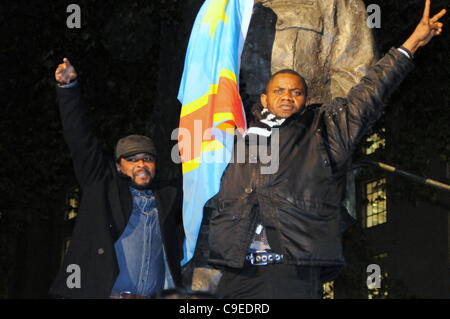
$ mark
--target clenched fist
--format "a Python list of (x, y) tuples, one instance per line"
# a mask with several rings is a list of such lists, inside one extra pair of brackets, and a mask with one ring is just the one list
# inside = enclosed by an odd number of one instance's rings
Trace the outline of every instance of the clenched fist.
[(74, 67), (71, 65), (70, 61), (66, 58), (64, 58), (62, 64), (59, 64), (55, 72), (55, 80), (61, 84), (67, 84), (73, 81), (77, 78), (77, 74)]

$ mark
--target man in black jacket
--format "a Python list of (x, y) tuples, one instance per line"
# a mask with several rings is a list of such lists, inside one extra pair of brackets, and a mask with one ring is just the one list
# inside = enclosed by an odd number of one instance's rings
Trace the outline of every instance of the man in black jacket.
[[(256, 155), (252, 150), (256, 143), (259, 148), (270, 149), (262, 153), (278, 157), (279, 169), (273, 174), (263, 174), (264, 166), (260, 157), (245, 163), (234, 162), (228, 166), (222, 177), (220, 190), (215, 198), (216, 208), (210, 218), (209, 243), (210, 247), (209, 262), (224, 271), (216, 293), (227, 298), (321, 298), (321, 283), (334, 279), (344, 262), (341, 242), (346, 223), (341, 204), (344, 196), (345, 184), (345, 169), (357, 144), (380, 116), (391, 94), (413, 68), (412, 58), (416, 50), (430, 41), (432, 37), (441, 33), (443, 24), (437, 21), (445, 14), (445, 9), (429, 19), (430, 0), (426, 0), (425, 10), (422, 19), (411, 36), (400, 48), (391, 50), (369, 70), (359, 84), (352, 88), (346, 98), (336, 98), (329, 104), (318, 106), (305, 106), (307, 88), (301, 76), (293, 70), (283, 70), (274, 74), (268, 82), (265, 93), (261, 95), (261, 108), (256, 110), (256, 121), (250, 127), (245, 138), (247, 148), (245, 154)], [(272, 143), (276, 137), (280, 143)]]
[(59, 65), (55, 73), (55, 78), (58, 83), (57, 94), (64, 135), (72, 156), (76, 175), (82, 190), (82, 198), (70, 248), (64, 258), (64, 262), (50, 290), (51, 295), (69, 298), (145, 298), (164, 289), (173, 288), (181, 284), (180, 266), (181, 216), (181, 189), (178, 182), (165, 182), (155, 179), (157, 154), (152, 140), (146, 136), (131, 135), (118, 140), (115, 150), (115, 158), (109, 157), (102, 152), (98, 141), (91, 130), (85, 108), (82, 102), (76, 71), (67, 58)]

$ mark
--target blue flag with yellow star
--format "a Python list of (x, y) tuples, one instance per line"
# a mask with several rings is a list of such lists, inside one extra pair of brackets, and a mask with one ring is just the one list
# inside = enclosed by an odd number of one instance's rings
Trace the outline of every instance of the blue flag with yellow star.
[(219, 191), (221, 177), (231, 158), (234, 140), (234, 131), (237, 127), (242, 133), (246, 127), (245, 115), (238, 89), (240, 59), (253, 8), (254, 0), (206, 0), (197, 15), (191, 34), (186, 55), (184, 69), (179, 91), (178, 98), (182, 104), (178, 137), (183, 173), (183, 222), (185, 233), (183, 266), (193, 257), (203, 215), (203, 208), (206, 202)]

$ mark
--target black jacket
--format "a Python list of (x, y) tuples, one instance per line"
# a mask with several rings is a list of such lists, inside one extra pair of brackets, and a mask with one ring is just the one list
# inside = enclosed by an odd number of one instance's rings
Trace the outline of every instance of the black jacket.
[[(57, 88), (57, 96), (63, 127), (64, 138), (69, 147), (74, 165), (75, 173), (82, 190), (82, 197), (70, 247), (66, 255), (62, 266), (50, 290), (50, 294), (58, 296), (73, 298), (108, 298), (119, 271), (114, 246), (115, 241), (119, 238), (126, 226), (132, 210), (132, 198), (129, 190), (130, 178), (119, 175), (115, 166), (114, 158), (103, 153), (98, 141), (92, 131), (82, 100), (79, 85), (72, 88)], [(176, 183), (164, 183), (155, 181), (153, 187), (159, 214), (161, 232), (170, 270), (177, 285), (181, 285), (181, 279), (179, 263), (181, 254), (181, 239), (179, 235), (179, 227), (181, 227), (181, 207), (182, 199), (181, 186)], [(79, 266), (81, 271), (81, 288), (68, 288), (66, 284), (67, 277), (71, 274), (66, 271), (69, 264), (75, 264)]]
[(367, 74), (360, 83), (351, 89), (346, 99), (337, 97), (330, 104), (319, 107), (307, 107), (304, 113), (291, 116), (281, 126), (279, 132), (279, 169), (273, 174), (261, 174), (261, 160), (256, 163), (229, 164), (222, 177), (220, 191), (216, 197), (217, 209), (211, 214), (209, 240), (210, 248), (209, 263), (215, 265), (242, 268), (258, 219), (266, 226), (270, 243), (274, 251), (285, 254), (287, 263), (299, 265), (336, 266), (344, 264), (341, 240), (342, 233), (344, 229), (342, 201), (344, 197), (346, 169), (356, 145), (380, 116), (391, 94), (414, 66), (409, 59), (396, 49), (392, 49), (380, 61), (369, 69)]

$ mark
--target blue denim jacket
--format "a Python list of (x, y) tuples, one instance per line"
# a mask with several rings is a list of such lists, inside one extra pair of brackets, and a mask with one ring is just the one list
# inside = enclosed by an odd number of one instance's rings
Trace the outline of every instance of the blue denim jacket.
[(118, 293), (127, 292), (140, 295), (149, 296), (164, 289), (174, 288), (174, 283), (167, 262), (161, 235), (155, 197), (151, 190), (140, 190), (130, 187), (130, 191), (133, 199), (133, 209), (128, 223), (124, 231), (115, 244), (115, 248), (120, 272), (112, 289), (112, 293)]

